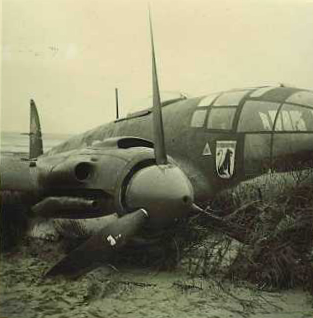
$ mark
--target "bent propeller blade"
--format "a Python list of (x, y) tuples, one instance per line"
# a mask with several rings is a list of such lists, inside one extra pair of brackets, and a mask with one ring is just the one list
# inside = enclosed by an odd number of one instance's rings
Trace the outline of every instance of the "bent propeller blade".
[(153, 122), (154, 144), (154, 150), (155, 154), (156, 162), (159, 165), (163, 164), (167, 164), (167, 160), (165, 144), (164, 131), (161, 102), (160, 96), (158, 79), (157, 75), (157, 71), (156, 62), (154, 44), (153, 33), (151, 17), (150, 8), (149, 10), (149, 17), (150, 33), (151, 43), (152, 65), (152, 69), (153, 91)]
[(78, 276), (87, 270), (98, 260), (108, 259), (112, 252), (126, 244), (129, 238), (131, 238), (142, 226), (148, 218), (148, 213), (142, 208), (131, 213), (119, 218), (110, 224), (104, 227), (98, 234), (94, 235), (81, 245), (72, 251), (46, 273), (45, 277), (50, 277), (59, 275), (72, 276)]

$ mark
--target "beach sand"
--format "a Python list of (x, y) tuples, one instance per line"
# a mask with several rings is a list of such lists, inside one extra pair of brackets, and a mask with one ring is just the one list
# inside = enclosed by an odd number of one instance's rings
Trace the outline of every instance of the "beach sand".
[(137, 318), (144, 317), (184, 317), (188, 318), (249, 317), (262, 317), (301, 318), (313, 316), (313, 297), (301, 290), (273, 291), (262, 291), (253, 286), (246, 283), (232, 283), (228, 281), (222, 281), (217, 277), (190, 276), (184, 267), (179, 267), (174, 270), (162, 271), (157, 268), (147, 268), (122, 264), (103, 264), (92, 271), (76, 279), (66, 279), (62, 277), (43, 279), (43, 275), (62, 255), (57, 243), (34, 240), (29, 240), (20, 246), (18, 250), (1, 255), (0, 282), (0, 317), (23, 317), (27, 318), (52, 317), (58, 318), (73, 317), (108, 317), (112, 318), (117, 317)]

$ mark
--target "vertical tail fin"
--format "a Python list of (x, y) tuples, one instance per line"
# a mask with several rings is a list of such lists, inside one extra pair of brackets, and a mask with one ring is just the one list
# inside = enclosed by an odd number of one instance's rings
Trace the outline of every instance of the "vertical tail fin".
[(34, 101), (31, 98), (30, 103), (30, 122), (29, 143), (29, 159), (37, 158), (39, 156), (43, 154), (43, 145), (41, 129), (39, 117), (37, 109)]

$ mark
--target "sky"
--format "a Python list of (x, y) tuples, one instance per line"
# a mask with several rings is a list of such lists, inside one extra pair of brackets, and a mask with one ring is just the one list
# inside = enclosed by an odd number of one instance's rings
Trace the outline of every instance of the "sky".
[[(29, 99), (34, 99), (38, 107), (43, 133), (79, 133), (115, 119), (115, 87), (119, 88), (120, 112), (124, 117), (128, 113), (142, 109), (145, 99), (152, 92), (150, 45), (148, 22), (148, 1), (141, 0), (2, 0), (1, 89), (1, 131), (27, 132), (29, 128)], [(313, 1), (297, 0), (150, 0), (151, 5), (160, 89), (164, 91), (180, 91), (193, 96), (235, 88), (284, 83), (302, 88), (313, 89)]]

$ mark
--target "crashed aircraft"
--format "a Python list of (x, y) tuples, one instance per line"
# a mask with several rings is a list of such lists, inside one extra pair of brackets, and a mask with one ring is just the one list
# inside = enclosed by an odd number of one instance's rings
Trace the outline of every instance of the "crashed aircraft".
[[(305, 89), (282, 86), (266, 86), (231, 90), (193, 98), (180, 97), (161, 102), (158, 80), (152, 28), (150, 22), (152, 57), (153, 107), (114, 121), (73, 137), (44, 153), (40, 122), (35, 102), (31, 100), (29, 160), (22, 160), (3, 157), (1, 164), (1, 185), (2, 213), (15, 213), (6, 207), (21, 204), (27, 206), (32, 216), (47, 219), (86, 221), (97, 222), (96, 230), (90, 238), (50, 269), (46, 275), (70, 274), (79, 267), (87, 267), (99, 253), (110, 255), (145, 228), (157, 231), (165, 228), (194, 212), (201, 213), (207, 202), (224, 189), (236, 186), (243, 181), (251, 179), (269, 172), (284, 172), (312, 167), (313, 151), (313, 92)], [(109, 224), (102, 226), (101, 221), (105, 216), (118, 214)], [(219, 218), (212, 215), (212, 221)]]

